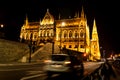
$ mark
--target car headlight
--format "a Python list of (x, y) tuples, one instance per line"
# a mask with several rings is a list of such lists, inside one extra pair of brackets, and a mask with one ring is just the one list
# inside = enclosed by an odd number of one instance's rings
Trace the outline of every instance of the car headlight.
[(44, 63), (51, 63), (53, 61), (49, 60), (44, 60)]
[(70, 61), (65, 61), (64, 64), (70, 64), (72, 62)]

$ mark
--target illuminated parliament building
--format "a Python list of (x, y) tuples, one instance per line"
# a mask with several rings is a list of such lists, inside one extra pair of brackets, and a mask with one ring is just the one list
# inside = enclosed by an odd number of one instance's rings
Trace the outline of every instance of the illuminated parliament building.
[(37, 22), (30, 22), (28, 21), (28, 17), (26, 16), (25, 22), (21, 28), (20, 37), (21, 41), (22, 40), (28, 41), (32, 39), (32, 41), (33, 41), (38, 45), (48, 42), (53, 42), (54, 40), (54, 43), (62, 48), (64, 47), (68, 49), (77, 51), (85, 53), (87, 55), (89, 55), (89, 60), (99, 60), (101, 58), (99, 46), (99, 41), (97, 29), (96, 24), (96, 22), (94, 18), (92, 31), (91, 36), (91, 40), (90, 37), (90, 32), (89, 27), (87, 23), (87, 19), (84, 12), (83, 7), (81, 11), (80, 18), (78, 13), (75, 18), (61, 19), (55, 20), (53, 15), (52, 15), (48, 9), (47, 10), (42, 20), (41, 20)]

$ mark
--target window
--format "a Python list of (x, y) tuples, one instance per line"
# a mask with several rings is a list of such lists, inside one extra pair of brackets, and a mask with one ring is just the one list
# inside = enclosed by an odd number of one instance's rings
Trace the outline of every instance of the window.
[(82, 23), (80, 27), (83, 27), (83, 25)]
[(84, 42), (84, 40), (82, 39), (80, 39), (80, 42)]
[(84, 38), (82, 37), (84, 37), (84, 33), (82, 31), (80, 34), (80, 37)]
[(60, 31), (59, 33), (59, 38), (61, 38), (61, 34), (62, 35)]
[(84, 45), (80, 45), (80, 48), (84, 48)]
[(70, 46), (69, 44), (69, 48), (72, 48), (71, 44)]
[(72, 32), (70, 30), (69, 34), (69, 38), (73, 37), (72, 36)]
[(67, 37), (67, 33), (65, 31), (64, 33), (64, 38), (66, 38)]
[(45, 30), (44, 32), (44, 36), (46, 36)]
[(28, 34), (26, 34), (26, 39), (28, 39)]
[(72, 42), (74, 40), (70, 39), (69, 42)]
[(38, 38), (37, 37), (37, 35), (34, 35), (34, 39)]
[(30, 39), (34, 38), (33, 37), (33, 34), (31, 32)]
[(42, 31), (40, 34), (41, 38), (42, 36)]
[(52, 34), (51, 32), (51, 36), (55, 36)]
[(66, 48), (66, 45), (64, 45), (64, 48)]
[(78, 44), (77, 46), (76, 44), (74, 48), (78, 48)]
[(47, 36), (49, 36), (49, 31), (47, 31)]
[(78, 36), (77, 30), (75, 33), (75, 38), (79, 37)]

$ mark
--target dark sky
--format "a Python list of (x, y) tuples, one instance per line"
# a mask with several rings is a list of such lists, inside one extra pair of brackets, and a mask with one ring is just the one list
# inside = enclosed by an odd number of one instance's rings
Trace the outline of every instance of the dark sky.
[(117, 0), (79, 0), (15, 0), (17, 1), (9, 0), (0, 0), (0, 23), (5, 25), (5, 32), (9, 40), (10, 39), (18, 39), (21, 26), (23, 25), (26, 13), (28, 15), (29, 21), (38, 21), (43, 18), (43, 17), (48, 7), (50, 12), (56, 19), (58, 18), (58, 14), (60, 13), (62, 18), (68, 18), (68, 16), (74, 16), (75, 12), (79, 11), (80, 13), (81, 11), (81, 6), (85, 7), (84, 8), (84, 11), (86, 15), (88, 20), (88, 24), (90, 27), (91, 30), (92, 28), (93, 21), (94, 17), (96, 19), (96, 23), (98, 30), (100, 45), (100, 46), (104, 47), (102, 48), (111, 52), (112, 51), (119, 53), (118, 52), (120, 53), (120, 46), (119, 48), (120, 42), (120, 38), (119, 33), (120, 35), (119, 27), (120, 23), (119, 21), (120, 17), (119, 13), (119, 3)]

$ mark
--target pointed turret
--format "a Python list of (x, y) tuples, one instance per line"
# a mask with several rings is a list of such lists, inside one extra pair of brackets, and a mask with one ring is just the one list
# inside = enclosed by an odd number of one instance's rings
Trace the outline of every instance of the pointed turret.
[(26, 13), (25, 25), (27, 26), (28, 24), (28, 17)]
[(79, 12), (80, 11), (76, 12), (74, 17), (77, 18), (79, 18)]
[(40, 20), (40, 26), (41, 24), (41, 18)]
[(92, 35), (92, 39), (98, 39), (98, 35), (97, 31), (96, 22), (94, 18), (93, 26)]
[(81, 17), (82, 18), (84, 18), (84, 10), (82, 5)]
[(77, 18), (79, 18), (79, 12), (78, 10), (78, 14)]
[(59, 16), (58, 17), (60, 21), (61, 17), (60, 13), (59, 12)]
[(96, 22), (94, 18), (93, 27), (92, 33), (91, 46), (91, 58), (93, 61), (100, 60), (100, 55), (99, 42), (98, 34), (96, 24)]
[(75, 16), (73, 17), (77, 18), (77, 12), (75, 12)]

